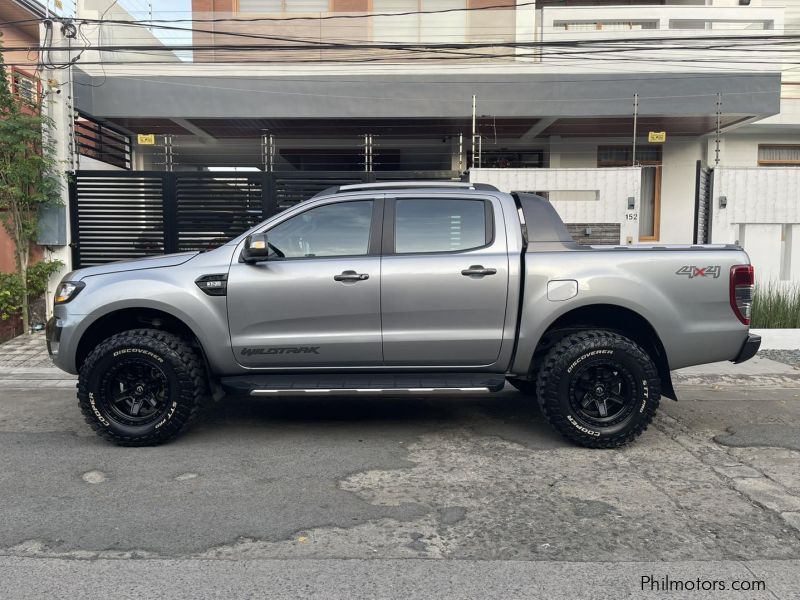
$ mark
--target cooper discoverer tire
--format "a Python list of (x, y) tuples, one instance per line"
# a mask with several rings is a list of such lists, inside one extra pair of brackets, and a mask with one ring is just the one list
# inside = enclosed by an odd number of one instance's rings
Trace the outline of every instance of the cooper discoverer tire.
[(657, 370), (651, 358), (633, 341), (614, 332), (603, 330), (588, 330), (566, 336), (547, 352), (537, 377), (537, 397), (544, 416), (555, 429), (575, 443), (589, 448), (614, 448), (629, 443), (644, 432), (653, 419), (660, 401), (660, 381)]
[(173, 334), (153, 329), (137, 329), (116, 334), (101, 342), (89, 355), (81, 367), (78, 382), (78, 399), (81, 410), (88, 424), (103, 438), (123, 446), (139, 446), (156, 445), (172, 439), (181, 434), (194, 419), (207, 394), (203, 365), (196, 353), (185, 341)]

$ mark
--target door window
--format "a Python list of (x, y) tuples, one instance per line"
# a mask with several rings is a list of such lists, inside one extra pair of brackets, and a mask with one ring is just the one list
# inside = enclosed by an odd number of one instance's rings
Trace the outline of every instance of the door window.
[(487, 226), (487, 203), (483, 200), (453, 199), (398, 199), (395, 205), (395, 254), (463, 251), (477, 248), (487, 245), (491, 240), (491, 228)]
[(354, 201), (326, 205), (308, 210), (281, 223), (268, 231), (268, 242), (275, 255), (287, 258), (328, 257), (341, 256), (360, 256), (368, 254), (369, 248), (373, 201)]

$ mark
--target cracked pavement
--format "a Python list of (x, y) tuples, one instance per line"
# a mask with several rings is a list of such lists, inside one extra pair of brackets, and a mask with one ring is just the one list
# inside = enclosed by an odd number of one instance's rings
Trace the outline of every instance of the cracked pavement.
[[(43, 593), (74, 597), (100, 597), (112, 591), (136, 598), (134, 583), (120, 591), (96, 574), (115, 571), (122, 582), (137, 572), (164, 579), (171, 597), (202, 597), (197, 587), (185, 596), (187, 573), (194, 573), (195, 581), (227, 581), (246, 564), (252, 568), (237, 581), (255, 594), (271, 586), (274, 597), (389, 597), (403, 585), (408, 597), (488, 597), (501, 590), (506, 598), (560, 597), (543, 583), (554, 577), (570, 580), (563, 597), (608, 597), (602, 590), (614, 590), (618, 597), (637, 597), (638, 575), (648, 573), (764, 577), (769, 589), (759, 593), (712, 597), (791, 598), (800, 595), (800, 372), (766, 361), (755, 382), (721, 373), (707, 379), (696, 370), (677, 377), (680, 403), (664, 399), (654, 425), (634, 444), (621, 450), (599, 451), (574, 448), (548, 429), (533, 402), (510, 389), (496, 396), (357, 399), (306, 398), (226, 399), (177, 442), (154, 448), (118, 448), (95, 437), (83, 422), (64, 377), (30, 388), (17, 370), (0, 379), (0, 567), (6, 575), (0, 582), (2, 598), (40, 597)], [(76, 588), (74, 578), (97, 582), (97, 589)], [(413, 574), (431, 583), (420, 589)], [(33, 568), (40, 574), (35, 585), (29, 579)]]

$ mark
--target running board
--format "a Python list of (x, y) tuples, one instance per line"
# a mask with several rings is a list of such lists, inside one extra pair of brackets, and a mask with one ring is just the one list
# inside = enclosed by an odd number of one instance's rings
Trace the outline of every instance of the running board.
[(346, 394), (350, 395), (411, 393), (415, 394), (436, 393), (484, 393), (502, 391), (506, 380), (502, 374), (486, 373), (419, 373), (409, 374), (399, 373), (397, 374), (315, 374), (277, 375), (265, 374), (222, 377), (221, 384), (228, 392), (256, 396), (295, 394)]

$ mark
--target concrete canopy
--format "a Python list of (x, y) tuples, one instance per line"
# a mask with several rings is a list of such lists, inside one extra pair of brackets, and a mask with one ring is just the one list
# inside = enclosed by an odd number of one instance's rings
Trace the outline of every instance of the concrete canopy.
[(722, 115), (746, 118), (772, 116), (780, 111), (780, 73), (740, 74), (718, 73), (574, 74), (569, 75), (481, 73), (458, 74), (392, 75), (364, 74), (325, 76), (263, 76), (253, 77), (186, 75), (174, 76), (91, 76), (77, 69), (77, 81), (100, 86), (76, 86), (76, 104), (79, 110), (101, 119), (130, 118), (270, 118), (277, 119), (310, 118), (358, 119), (369, 118), (450, 118), (471, 116), (473, 94), (477, 96), (478, 113), (506, 117), (619, 117), (632, 115), (634, 94), (639, 94), (639, 115), (669, 117), (714, 115), (717, 111), (717, 93), (722, 95)]

